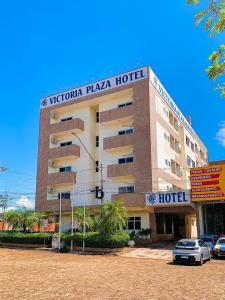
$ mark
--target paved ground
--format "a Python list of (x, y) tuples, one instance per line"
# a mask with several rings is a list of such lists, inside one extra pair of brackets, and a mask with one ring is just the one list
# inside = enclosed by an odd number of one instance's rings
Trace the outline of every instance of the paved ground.
[(171, 260), (171, 250), (157, 249), (140, 248), (136, 248), (138, 249), (135, 249), (123, 254), (120, 255), (124, 257), (142, 258), (158, 259)]
[(132, 299), (136, 300), (141, 299), (179, 299), (225, 299), (225, 260), (213, 261), (205, 264), (201, 267), (197, 266), (175, 266), (167, 260), (154, 259), (146, 259), (111, 256), (85, 256), (74, 254), (58, 254), (47, 251), (25, 250), (0, 249), (0, 300), (17, 299), (25, 300), (34, 299), (79, 299)]

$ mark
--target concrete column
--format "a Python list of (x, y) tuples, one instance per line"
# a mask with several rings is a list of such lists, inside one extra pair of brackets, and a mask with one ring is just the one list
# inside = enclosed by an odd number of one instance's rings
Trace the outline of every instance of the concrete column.
[(157, 241), (157, 237), (156, 224), (156, 220), (155, 213), (153, 212), (149, 212), (149, 223), (151, 224), (149, 224), (152, 231), (151, 236), (153, 242), (156, 242)]
[(197, 221), (198, 231), (199, 235), (203, 235), (204, 233), (204, 225), (203, 210), (202, 205), (203, 204), (199, 203), (197, 205)]

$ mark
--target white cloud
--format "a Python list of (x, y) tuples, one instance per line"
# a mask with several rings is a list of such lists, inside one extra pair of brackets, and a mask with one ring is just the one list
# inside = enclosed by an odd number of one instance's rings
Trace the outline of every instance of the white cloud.
[(20, 208), (30, 209), (34, 209), (34, 205), (33, 204), (29, 199), (27, 196), (21, 196), (21, 198), (16, 202), (16, 206)]
[(221, 124), (221, 125), (216, 135), (216, 138), (219, 143), (224, 147), (225, 147), (225, 122), (224, 120)]

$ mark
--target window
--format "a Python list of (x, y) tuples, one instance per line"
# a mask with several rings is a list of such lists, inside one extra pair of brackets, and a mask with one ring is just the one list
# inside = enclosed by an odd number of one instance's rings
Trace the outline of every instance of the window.
[(163, 106), (163, 111), (167, 118), (169, 115), (169, 114), (168, 110), (164, 107)]
[(99, 172), (99, 161), (96, 161), (96, 172)]
[(64, 173), (71, 172), (72, 171), (72, 167), (70, 166), (66, 166), (64, 167), (60, 167), (59, 170), (60, 173)]
[(129, 128), (129, 129), (119, 131), (118, 134), (121, 135), (129, 134), (133, 133), (133, 128)]
[(180, 164), (179, 164), (173, 160), (171, 158), (171, 171), (172, 173), (177, 175), (177, 176), (181, 177), (182, 175)]
[(202, 150), (200, 150), (200, 156), (202, 160), (205, 160), (204, 153), (203, 154)]
[(194, 153), (195, 151), (194, 143), (192, 143), (191, 141), (191, 149)]
[(71, 145), (72, 145), (72, 141), (67, 141), (69, 142), (62, 142), (60, 143), (60, 147)]
[(179, 124), (177, 119), (173, 114), (172, 112), (169, 112), (169, 122), (175, 129), (177, 132), (179, 129)]
[(67, 118), (62, 118), (61, 121), (62, 122), (68, 121), (73, 119), (73, 117), (65, 117)]
[(127, 221), (126, 222), (126, 230), (140, 230), (141, 228), (141, 217), (129, 217)]
[(170, 146), (173, 150), (175, 147), (175, 140), (173, 136), (171, 134), (170, 137)]
[(119, 194), (124, 193), (134, 193), (134, 186), (122, 186), (124, 187), (119, 187)]
[(175, 149), (174, 149), (179, 155), (180, 151), (181, 153), (179, 143), (176, 139), (175, 141)]
[(198, 146), (195, 142), (195, 152), (198, 153), (199, 151)]
[(96, 123), (99, 123), (99, 112), (96, 112)]
[(99, 147), (99, 136), (96, 136), (96, 147)]
[(58, 199), (60, 199), (60, 195), (61, 195), (61, 199), (64, 200), (68, 199), (69, 201), (70, 197), (70, 192), (61, 192), (63, 193), (58, 193)]
[(169, 167), (171, 166), (171, 164), (169, 160), (165, 159), (165, 165)]
[(173, 230), (173, 216), (169, 214), (156, 214), (156, 224), (157, 234), (171, 234)]
[(134, 103), (132, 102), (128, 102), (126, 103), (120, 104), (119, 103), (118, 108), (120, 108), (131, 105)]
[(186, 135), (186, 145), (189, 146), (190, 142), (190, 140)]
[(191, 164), (191, 159), (188, 155), (187, 157), (187, 164), (190, 168)]
[(134, 161), (134, 157), (132, 156), (129, 157), (121, 158), (118, 159), (118, 163), (120, 164), (133, 162)]

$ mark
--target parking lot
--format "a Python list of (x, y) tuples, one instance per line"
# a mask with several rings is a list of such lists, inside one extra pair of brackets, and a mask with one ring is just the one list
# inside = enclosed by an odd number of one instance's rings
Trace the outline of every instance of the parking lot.
[(0, 249), (0, 264), (1, 268), (0, 279), (0, 290), (1, 300), (16, 299), (126, 299), (225, 299), (225, 260), (215, 260), (205, 264), (201, 267), (197, 266), (173, 265), (169, 260), (163, 259), (147, 259), (129, 257), (109, 256), (96, 256), (72, 254), (59, 254), (48, 251), (28, 250)]

